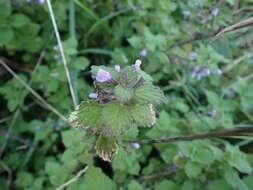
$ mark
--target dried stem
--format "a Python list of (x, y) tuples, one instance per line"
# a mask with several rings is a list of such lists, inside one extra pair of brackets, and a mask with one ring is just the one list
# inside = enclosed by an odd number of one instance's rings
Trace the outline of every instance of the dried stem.
[(49, 0), (47, 0), (47, 3), (51, 20), (54, 28), (55, 33), (57, 40), (58, 45), (64, 67), (66, 73), (67, 79), (69, 86), (70, 91), (73, 103), (76, 108), (77, 105), (77, 100), (74, 91), (73, 86), (71, 80), (70, 73), (68, 68), (66, 59), (60, 37), (58, 28), (56, 22), (53, 10), (51, 5), (51, 1)]
[(88, 167), (87, 165), (85, 168), (79, 171), (76, 175), (77, 176), (75, 176), (67, 182), (63, 184), (54, 190), (59, 190), (63, 189), (72, 183), (78, 180), (82, 175), (83, 174), (87, 171)]
[(201, 139), (205, 139), (221, 137), (231, 137), (244, 134), (253, 133), (253, 126), (251, 127), (240, 127), (229, 130), (225, 130), (219, 131), (210, 132), (199, 134), (183, 136), (174, 137), (170, 138), (160, 139), (144, 140), (138, 141), (132, 141), (129, 143), (151, 144), (149, 143), (163, 143), (174, 142), (187, 141), (191, 141)]

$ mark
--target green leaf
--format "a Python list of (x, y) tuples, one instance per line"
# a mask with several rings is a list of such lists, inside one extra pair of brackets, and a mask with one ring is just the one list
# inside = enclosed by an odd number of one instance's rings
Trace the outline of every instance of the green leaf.
[(62, 43), (64, 51), (67, 55), (73, 55), (77, 54), (77, 47), (78, 43), (75, 37), (71, 37)]
[(27, 187), (31, 185), (33, 181), (33, 177), (30, 173), (26, 172), (20, 172), (17, 174), (17, 178), (15, 182), (16, 186), (22, 188)]
[(73, 68), (75, 68), (79, 70), (85, 70), (89, 65), (89, 60), (87, 58), (83, 57), (77, 57), (76, 59), (71, 66), (73, 66)]
[(117, 153), (118, 149), (118, 146), (115, 139), (112, 137), (106, 137), (101, 134), (97, 140), (95, 147), (97, 155), (99, 155), (103, 160), (108, 161), (110, 162), (114, 153)]
[(233, 188), (237, 189), (237, 188), (241, 190), (250, 190), (247, 186), (240, 178), (237, 172), (237, 171), (230, 167), (226, 167), (224, 171), (224, 176), (228, 184), (232, 186)]
[(225, 180), (217, 180), (215, 181), (209, 185), (208, 190), (234, 190), (234, 188), (232, 188), (227, 184)]
[(67, 177), (68, 177), (69, 173), (67, 169), (63, 167), (62, 166), (59, 162), (49, 160), (49, 161), (46, 162), (45, 167), (45, 172), (49, 175), (49, 179), (52, 184), (56, 186), (63, 184)]
[(135, 140), (137, 137), (139, 132), (138, 127), (133, 124), (133, 126), (132, 126), (125, 132), (124, 133), (121, 138), (123, 140), (129, 141), (131, 140)]
[(136, 122), (142, 126), (147, 127), (149, 127), (155, 124), (156, 120), (156, 117), (154, 109), (152, 104), (145, 105), (141, 105), (137, 104), (133, 106), (131, 106), (131, 111), (130, 111), (133, 118)]
[(14, 33), (12, 29), (10, 28), (0, 28), (0, 45), (2, 44), (6, 44), (12, 40), (14, 36)]
[(128, 130), (132, 124), (132, 121), (130, 113), (128, 107), (120, 104), (113, 103), (109, 103), (105, 105), (102, 112), (102, 116), (103, 124), (105, 125), (104, 129), (104, 133), (109, 136), (114, 136), (118, 137), (120, 135), (124, 132)]
[(192, 155), (191, 153), (191, 157), (192, 161), (198, 162), (203, 164), (207, 164), (208, 165), (212, 163), (215, 159), (214, 155), (212, 153), (208, 148), (204, 147), (198, 147), (194, 149)]
[(69, 117), (69, 122), (74, 126), (72, 127), (91, 128), (98, 128), (102, 127), (102, 122), (101, 118), (103, 107), (102, 105), (95, 102), (83, 102), (77, 107), (76, 111), (72, 112)]
[(128, 66), (126, 67), (121, 71), (120, 76), (120, 84), (124, 87), (129, 88), (133, 88), (137, 83), (139, 79), (139, 75), (137, 71), (136, 71), (134, 67)]
[(142, 186), (136, 181), (135, 180), (131, 180), (131, 181), (128, 186), (128, 190), (143, 190)]
[(248, 174), (252, 172), (252, 168), (248, 162), (245, 156), (239, 149), (238, 147), (234, 147), (230, 145), (227, 145), (226, 148), (228, 149), (229, 153), (228, 158), (226, 158), (228, 163), (232, 166), (236, 168), (241, 172), (245, 173), (249, 173)]
[(134, 98), (138, 103), (142, 104), (157, 103), (155, 104), (163, 103), (165, 100), (164, 94), (163, 93), (161, 89), (160, 91), (160, 88), (154, 86), (151, 84), (147, 83), (145, 84), (140, 86), (135, 89), (134, 94)]
[(202, 169), (201, 164), (194, 162), (193, 162), (189, 160), (186, 165), (185, 167), (185, 171), (188, 177), (191, 178), (195, 178), (200, 174)]
[(107, 189), (110, 190), (116, 190), (116, 184), (108, 177), (104, 174), (100, 168), (92, 167), (93, 168), (89, 168), (86, 173), (85, 176), (84, 180), (85, 180), (84, 184), (82, 189), (95, 190)]
[(0, 17), (6, 17), (10, 15), (11, 13), (11, 7), (9, 6), (7, 6), (7, 4), (0, 3)]
[(30, 20), (26, 15), (22, 14), (16, 14), (12, 15), (12, 24), (11, 22), (12, 26), (13, 26), (17, 28), (22, 27), (27, 24)]
[(172, 181), (170, 180), (164, 180), (160, 182), (155, 185), (155, 190), (178, 190), (179, 187)]
[(139, 36), (135, 36), (133, 35), (132, 37), (127, 39), (129, 43), (130, 43), (132, 47), (136, 48), (140, 48), (141, 46), (141, 38)]
[(77, 152), (81, 152), (83, 148), (84, 144), (80, 143), (82, 142), (82, 138), (84, 137), (85, 133), (83, 130), (77, 129), (69, 129), (71, 130), (64, 131), (60, 134), (62, 134), (62, 141), (65, 147), (68, 148), (73, 149)]
[(119, 100), (121, 102), (125, 102), (129, 101), (132, 97), (133, 96), (133, 92), (132, 89), (125, 88), (120, 85), (117, 85), (114, 89), (114, 93), (118, 101)]

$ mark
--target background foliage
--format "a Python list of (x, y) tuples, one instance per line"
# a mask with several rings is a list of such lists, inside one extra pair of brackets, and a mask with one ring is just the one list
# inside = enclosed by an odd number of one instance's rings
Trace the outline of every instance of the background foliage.
[[(122, 67), (133, 64), (138, 57), (143, 60), (142, 68), (154, 78), (154, 83), (164, 90), (166, 97), (166, 104), (158, 106), (157, 123), (151, 128), (140, 128), (131, 132), (128, 138), (137, 139), (147, 139), (173, 137), (178, 135), (193, 134), (207, 131), (251, 124), (253, 120), (252, 46), (253, 36), (251, 27), (228, 34), (211, 44), (208, 38), (186, 41), (211, 35), (222, 28), (250, 17), (252, 13), (235, 15), (240, 9), (250, 6), (253, 0), (227, 0), (223, 1), (205, 0), (176, 1), (170, 0), (121, 0), (117, 1), (81, 0), (60, 0), (52, 3), (68, 63), (75, 95), (79, 101), (87, 99), (89, 93), (94, 92), (90, 70), (91, 65), (100, 65), (113, 66), (118, 63)], [(1, 125), (0, 134), (0, 189), (48, 190), (57, 188), (75, 176), (80, 169), (89, 164), (89, 169), (75, 182), (67, 186), (66, 190), (89, 189), (123, 189), (136, 190), (147, 189), (196, 190), (200, 189), (215, 190), (233, 189), (248, 190), (253, 189), (253, 180), (252, 171), (253, 159), (252, 138), (240, 137), (233, 139), (217, 139), (175, 143), (146, 144), (139, 147), (135, 145), (119, 151), (111, 163), (104, 162), (90, 149), (94, 144), (94, 137), (86, 135), (84, 130), (72, 129), (52, 113), (45, 109), (45, 105), (32, 96), (20, 83), (0, 67), (1, 84), (0, 89), (0, 121)], [(0, 58), (16, 72), (25, 81), (60, 112), (67, 116), (74, 109), (69, 91), (68, 85), (46, 3), (40, 0), (2, 0), (0, 4)]]

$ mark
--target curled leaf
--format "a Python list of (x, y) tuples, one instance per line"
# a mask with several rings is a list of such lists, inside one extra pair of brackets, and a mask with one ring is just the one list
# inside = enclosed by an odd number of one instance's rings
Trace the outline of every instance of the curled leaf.
[(112, 161), (112, 157), (115, 152), (116, 154), (118, 150), (118, 146), (116, 142), (115, 138), (111, 137), (105, 137), (102, 133), (98, 138), (95, 146), (96, 152), (96, 154), (102, 158), (103, 160), (111, 162)]

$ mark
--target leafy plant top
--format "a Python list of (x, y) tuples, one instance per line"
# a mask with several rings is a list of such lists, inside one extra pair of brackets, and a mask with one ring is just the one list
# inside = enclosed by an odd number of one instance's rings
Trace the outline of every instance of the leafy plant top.
[(128, 66), (122, 69), (117, 64), (114, 69), (103, 66), (92, 66), (91, 71), (95, 87), (97, 92), (89, 95), (92, 100), (84, 101), (77, 107), (75, 111), (70, 114), (69, 121), (72, 126), (85, 129), (99, 136), (97, 140), (95, 148), (98, 155), (107, 161), (111, 161), (113, 153), (118, 151), (117, 141), (120, 141), (122, 136), (129, 130), (136, 126), (135, 122), (138, 126), (149, 127), (155, 124), (156, 118), (153, 104), (162, 104), (165, 100), (163, 92), (157, 87), (152, 84), (152, 79), (153, 78), (140, 69), (141, 61), (137, 60), (133, 66)]

